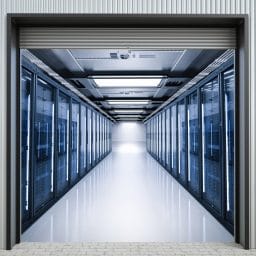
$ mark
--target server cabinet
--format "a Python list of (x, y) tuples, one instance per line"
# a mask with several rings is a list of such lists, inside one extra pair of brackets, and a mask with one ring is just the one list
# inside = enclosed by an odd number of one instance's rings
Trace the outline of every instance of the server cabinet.
[(150, 120), (149, 123), (149, 152), (152, 153), (152, 120)]
[(149, 150), (149, 125), (147, 124), (145, 125), (146, 129), (146, 149)]
[(102, 158), (101, 146), (102, 140), (102, 117), (103, 116), (99, 115), (99, 160), (103, 159)]
[(151, 127), (150, 124), (152, 123), (148, 122), (147, 126), (148, 136), (148, 141), (147, 146), (149, 153), (150, 151), (150, 131)]
[(225, 197), (226, 201), (225, 210), (225, 216), (228, 221), (233, 224), (234, 222), (234, 120), (235, 98), (235, 90), (234, 75), (234, 71), (233, 66), (232, 68), (224, 72), (223, 76), (224, 90), (224, 120), (225, 134), (224, 138), (225, 142), (225, 189), (226, 193)]
[(150, 153), (151, 149), (151, 122), (148, 122), (148, 150)]
[(159, 160), (159, 136), (160, 138), (159, 133), (159, 116), (156, 116), (156, 121), (155, 119), (156, 125), (156, 139), (155, 137), (156, 141), (156, 159)]
[(96, 114), (93, 110), (92, 113), (92, 166), (96, 165), (95, 164), (96, 158)]
[(110, 123), (108, 120), (108, 154), (110, 151), (111, 147), (111, 143), (110, 138), (111, 140), (111, 133), (110, 135), (111, 131)]
[(108, 124), (106, 119), (105, 122), (105, 154), (107, 154), (107, 149), (108, 135), (108, 131), (107, 126)]
[(102, 126), (102, 137), (103, 135), (102, 142), (102, 153), (104, 157), (105, 155), (105, 117), (102, 122), (103, 123)]
[(154, 139), (155, 133), (154, 135), (155, 130), (154, 121), (154, 117), (151, 121), (151, 153), (154, 154), (154, 149), (155, 145), (154, 141), (155, 143)]
[(222, 176), (220, 156), (220, 121), (219, 84), (217, 78), (212, 81), (208, 83), (201, 88), (201, 99), (202, 133), (202, 168), (203, 184), (202, 188), (203, 192), (203, 199), (213, 207), (216, 211), (221, 212), (221, 180)]
[(149, 135), (148, 139), (149, 138), (148, 150), (151, 154), (151, 143), (152, 135), (151, 130), (152, 126), (151, 123), (152, 125), (151, 119), (148, 123), (148, 127), (150, 127), (148, 129)]
[(172, 175), (176, 177), (178, 176), (177, 159), (177, 109), (176, 105), (173, 105), (171, 108), (171, 171)]
[(188, 96), (187, 115), (188, 122), (187, 123), (188, 144), (187, 149), (188, 147), (188, 186), (191, 191), (197, 195), (199, 195), (200, 191), (200, 172), (199, 163), (200, 159), (199, 152), (199, 128), (198, 97), (198, 93), (199, 92), (195, 91), (193, 93)]
[(36, 106), (34, 129), (34, 134), (35, 138), (34, 143), (34, 178), (33, 194), (34, 208), (34, 212), (38, 211), (43, 207), (53, 198), (54, 170), (54, 137), (55, 133), (54, 126), (54, 120), (55, 116), (54, 107), (54, 91), (52, 87), (45, 81), (39, 78), (38, 77), (36, 88)]
[(106, 149), (105, 144), (106, 137), (105, 130), (106, 129), (105, 126), (106, 120), (107, 119), (103, 118), (102, 123), (103, 123), (102, 130), (102, 137), (103, 135), (102, 140), (102, 153), (104, 157), (106, 153), (105, 147)]
[(106, 119), (105, 122), (105, 154), (107, 154), (107, 150), (108, 151), (107, 149), (108, 139), (108, 129), (107, 128), (108, 124)]
[(104, 156), (104, 117), (102, 117), (101, 120), (101, 158), (105, 157)]
[(159, 155), (160, 141), (160, 137), (159, 122), (159, 116), (157, 116), (156, 119), (156, 126), (157, 124), (156, 129), (157, 127), (156, 135), (157, 149), (157, 160), (159, 160)]
[(97, 150), (98, 146), (97, 148), (98, 140), (98, 125), (97, 120), (98, 122), (98, 116), (97, 112), (94, 112), (94, 120), (95, 124), (94, 129), (95, 129), (94, 132), (95, 137), (94, 140), (95, 145), (94, 146), (95, 153), (94, 158), (94, 165), (96, 165), (97, 164), (97, 160), (98, 154)]
[(107, 154), (109, 151), (109, 123), (107, 120)]
[(166, 113), (164, 110), (161, 115), (162, 117), (162, 142), (161, 157), (162, 165), (164, 165), (165, 167), (166, 163), (165, 155), (166, 153)]
[(155, 147), (154, 154), (156, 159), (157, 159), (158, 151), (158, 134), (157, 136), (158, 130), (158, 125), (157, 118), (156, 116), (154, 120), (155, 128), (155, 137), (154, 135)]
[(87, 110), (85, 105), (81, 104), (81, 113), (80, 117), (81, 121), (80, 126), (80, 135), (81, 133), (80, 139), (81, 143), (80, 150), (80, 175), (81, 177), (85, 175), (87, 170)]
[(161, 113), (160, 113), (157, 118), (158, 118), (158, 153), (157, 158), (160, 163), (161, 163), (161, 159), (162, 143), (162, 118)]
[(102, 121), (102, 154), (104, 158), (105, 155), (105, 118), (103, 118)]
[(170, 164), (170, 157), (171, 141), (171, 131), (170, 127), (171, 129), (170, 114), (170, 109), (169, 107), (166, 111), (166, 151), (165, 149), (166, 154), (165, 159), (166, 159), (165, 163), (166, 161), (166, 167), (169, 172), (170, 172), (171, 165)]
[(186, 127), (186, 115), (185, 98), (178, 103), (178, 176), (180, 180), (183, 184), (186, 184), (186, 178), (187, 180), (186, 173)]
[(108, 154), (111, 150), (112, 148), (112, 144), (111, 141), (112, 143), (111, 136), (111, 130), (112, 128), (111, 123), (112, 122), (108, 121), (109, 125), (109, 142), (108, 140), (109, 145), (108, 150)]
[(151, 152), (154, 157), (155, 157), (155, 149), (156, 145), (155, 140), (155, 117), (153, 117), (151, 121), (152, 127), (152, 151)]
[(100, 116), (101, 115), (97, 114), (97, 138), (96, 136), (97, 140), (97, 164), (100, 160)]
[(70, 128), (69, 130), (70, 124), (70, 99), (71, 98), (60, 92), (58, 98), (58, 107), (57, 130), (57, 159), (56, 182), (56, 191), (58, 197), (60, 195), (68, 189), (69, 183), (69, 136)]
[(157, 151), (158, 147), (157, 136), (157, 117), (155, 117), (153, 121), (154, 121), (154, 155), (156, 159), (157, 157)]
[(109, 122), (109, 152), (107, 153), (110, 153), (112, 149), (112, 134), (111, 136), (112, 132), (112, 125), (110, 121)]
[(87, 156), (88, 162), (87, 166), (88, 168), (88, 172), (91, 169), (92, 165), (92, 110), (89, 108), (87, 108), (87, 129), (88, 133), (86, 134), (88, 134), (87, 138), (88, 136), (87, 145)]
[(108, 152), (109, 154), (112, 150), (112, 124), (109, 120), (109, 152)]
[(80, 125), (79, 107), (79, 103), (76, 101), (72, 99), (71, 109), (72, 109), (71, 129), (71, 135), (70, 137), (71, 141), (70, 143), (71, 147), (70, 152), (71, 150), (71, 161), (70, 178), (71, 184), (73, 184), (78, 180), (79, 176), (79, 148), (80, 150), (79, 143), (80, 129), (79, 125)]
[(21, 123), (21, 132), (22, 130), (21, 139), (21, 160), (22, 180), (21, 184), (22, 204), (22, 222), (28, 221), (31, 216), (31, 194), (30, 196), (31, 190), (31, 158), (30, 154), (31, 150), (31, 117), (32, 119), (31, 110), (31, 99), (33, 78), (33, 74), (26, 69), (22, 68), (21, 83), (21, 114), (22, 118)]

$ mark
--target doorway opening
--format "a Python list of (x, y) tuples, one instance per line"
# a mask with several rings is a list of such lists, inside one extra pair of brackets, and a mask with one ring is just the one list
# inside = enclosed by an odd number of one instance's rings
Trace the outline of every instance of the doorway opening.
[[(146, 49), (136, 50), (113, 49), (38, 49), (21, 49), (21, 59), (22, 147), (22, 226), (24, 241), (45, 241), (44, 230), (48, 221), (50, 233), (46, 235), (51, 242), (58, 241), (81, 241), (113, 241), (115, 236), (105, 229), (102, 236), (102, 231), (98, 226), (98, 235), (94, 234), (94, 240), (78, 227), (77, 222), (86, 230), (90, 229), (81, 223), (88, 222), (88, 217), (82, 217), (80, 202), (76, 201), (77, 215), (76, 219), (70, 211), (69, 198), (64, 206), (63, 200), (79, 186), (88, 187), (88, 179), (97, 169), (111, 158), (103, 160), (112, 150), (112, 133), (123, 133), (114, 127), (121, 127), (126, 121), (126, 133), (121, 134), (125, 140), (131, 140), (132, 136), (129, 132), (133, 121), (145, 126), (145, 145), (148, 151), (176, 181), (182, 185), (193, 197), (189, 197), (187, 204), (193, 204), (194, 200), (199, 208), (203, 206), (207, 209), (198, 220), (198, 226), (189, 226), (190, 233), (196, 233), (197, 229), (202, 230), (197, 242), (208, 241), (232, 241), (234, 218), (234, 142), (235, 76), (234, 61), (235, 51), (231, 49), (176, 49), (151, 51)], [(169, 227), (171, 235), (166, 232), (171, 241), (190, 242), (195, 240), (181, 236), (177, 241), (174, 234), (178, 232), (173, 225), (180, 217), (168, 216), (173, 219)], [(208, 211), (231, 233), (230, 237), (220, 225), (214, 237), (206, 238), (206, 234), (212, 232), (213, 227), (220, 224), (208, 219)], [(113, 158), (122, 157), (121, 153), (127, 145), (115, 140)], [(63, 225), (73, 234), (77, 228), (82, 235), (73, 240), (63, 229)], [(136, 212), (132, 220), (136, 220), (143, 210), (131, 210), (132, 205), (126, 207), (127, 215), (131, 216), (132, 211)], [(82, 203), (86, 198), (86, 194), (77, 189), (79, 197)], [(121, 211), (120, 215), (112, 213), (114, 219), (124, 219), (125, 214)], [(126, 229), (121, 229), (121, 236), (126, 242)], [(113, 210), (107, 207), (99, 210), (103, 217), (103, 212)], [(114, 232), (120, 228), (116, 223), (112, 223)], [(130, 153), (134, 151), (134, 145), (129, 144)], [(50, 219), (41, 215), (52, 213)], [(134, 175), (134, 185), (140, 178)], [(149, 200), (159, 201), (159, 199), (149, 196)], [(127, 181), (130, 176), (125, 174), (123, 180)], [(70, 215), (77, 221), (70, 223)], [(169, 196), (174, 197), (177, 192), (173, 191)], [(104, 226), (99, 217), (96, 222)], [(126, 187), (120, 178), (121, 188)], [(63, 210), (53, 211), (62, 205)], [(138, 242), (147, 240), (142, 236)], [(128, 241), (137, 241), (130, 236)], [(109, 195), (119, 193), (108, 191)], [(187, 218), (197, 218), (189, 214)], [(150, 169), (149, 165), (140, 168)], [(119, 167), (121, 173), (126, 169)], [(129, 163), (131, 159), (122, 159)], [(143, 217), (139, 224), (143, 226)], [(178, 208), (173, 210), (181, 213)], [(185, 229), (180, 224), (179, 229)], [(83, 207), (87, 208), (86, 201)], [(153, 236), (155, 240), (161, 239)]]

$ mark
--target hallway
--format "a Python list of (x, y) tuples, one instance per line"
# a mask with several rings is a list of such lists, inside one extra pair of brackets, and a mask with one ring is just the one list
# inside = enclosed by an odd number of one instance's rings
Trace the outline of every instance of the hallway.
[(209, 212), (205, 209), (166, 171), (147, 153), (144, 143), (135, 142), (131, 143), (123, 142), (113, 144), (113, 151), (74, 187), (54, 205), (38, 220), (27, 230), (22, 235), (22, 242), (233, 242), (233, 237), (224, 227), (215, 220)]

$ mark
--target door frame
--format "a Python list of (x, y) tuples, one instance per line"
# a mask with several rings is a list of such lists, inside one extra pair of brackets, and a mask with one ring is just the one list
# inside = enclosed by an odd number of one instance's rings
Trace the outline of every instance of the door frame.
[(251, 245), (251, 239), (254, 234), (251, 234), (250, 225), (251, 210), (250, 205), (250, 156), (249, 137), (250, 127), (249, 82), (249, 36), (248, 15), (184, 15), (162, 14), (142, 15), (134, 14), (117, 15), (119, 14), (72, 14), (7, 14), (7, 118), (6, 122), (7, 134), (7, 142), (6, 146), (7, 154), (7, 173), (6, 210), (7, 222), (6, 233), (7, 249), (11, 249), (15, 244), (20, 242), (21, 231), (20, 192), (21, 187), (20, 162), (20, 125), (21, 120), (20, 113), (20, 61), (19, 38), (19, 27), (28, 26), (38, 27), (43, 26), (68, 27), (66, 26), (89, 27), (170, 27), (235, 27), (237, 32), (237, 45), (235, 69), (236, 69), (236, 95), (237, 109), (236, 113), (235, 138), (240, 138), (235, 141), (235, 208), (235, 242), (242, 244), (247, 250)]

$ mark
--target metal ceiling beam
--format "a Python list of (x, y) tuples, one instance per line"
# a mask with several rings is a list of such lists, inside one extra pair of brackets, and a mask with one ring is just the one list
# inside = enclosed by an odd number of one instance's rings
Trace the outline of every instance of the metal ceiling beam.
[(156, 99), (152, 97), (107, 97), (109, 98), (105, 97), (103, 98), (105, 99), (99, 99), (99, 101), (115, 100), (119, 101), (120, 100), (136, 100), (134, 101), (141, 100), (157, 101), (161, 101), (161, 102), (166, 100), (167, 99), (169, 98), (167, 96), (162, 98)]
[(86, 79), (91, 78), (94, 76), (145, 76), (155, 76), (153, 75), (159, 76), (163, 76), (167, 78), (173, 78), (185, 80), (185, 79), (189, 79), (193, 78), (193, 74), (181, 72), (170, 72), (170, 70), (158, 71), (150, 71), (144, 70), (139, 71), (133, 70), (121, 71), (123, 70), (116, 71), (118, 70), (100, 71), (92, 71), (88, 70), (84, 72), (75, 72), (72, 74), (62, 74), (62, 77), (66, 79)]

